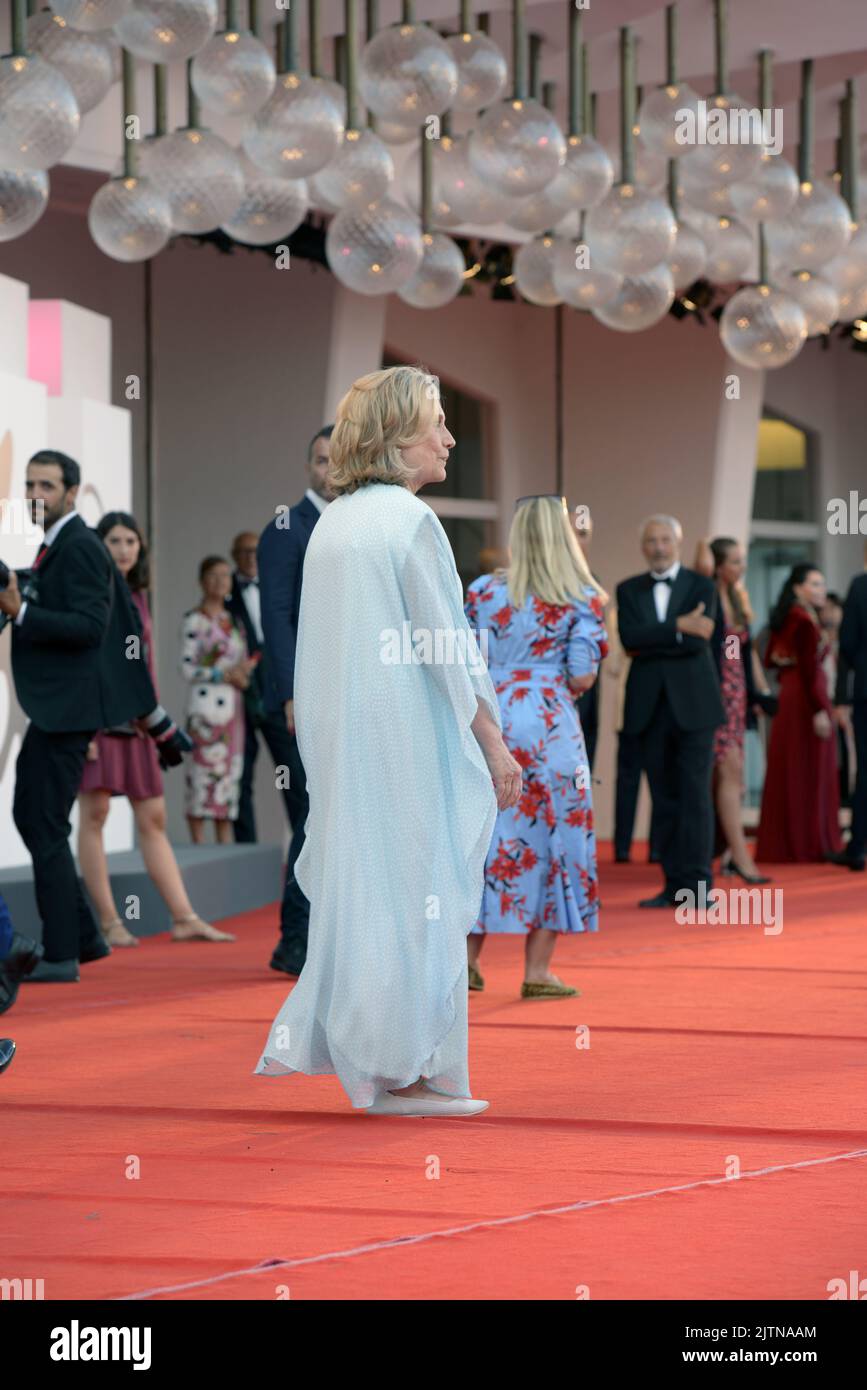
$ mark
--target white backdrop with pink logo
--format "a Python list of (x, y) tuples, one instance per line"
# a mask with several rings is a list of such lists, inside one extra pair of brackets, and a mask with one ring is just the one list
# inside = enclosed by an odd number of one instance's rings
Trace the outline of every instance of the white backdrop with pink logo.
[[(83, 473), (77, 508), (90, 526), (107, 510), (131, 508), (131, 423), (128, 411), (110, 404), (111, 324), (106, 317), (62, 300), (30, 300), (28, 285), (0, 275), (0, 556), (12, 569), (31, 566), (41, 539), (24, 506), (25, 467), (30, 456), (40, 448), (58, 448), (78, 460)], [(0, 870), (29, 863), (29, 857), (12, 821), (15, 764), (27, 721), (15, 698), (10, 659), (11, 633), (0, 634)], [(128, 801), (114, 797), (104, 837), (110, 852), (133, 847), (133, 824)], [(73, 813), (73, 847), (77, 823), (77, 811)]]

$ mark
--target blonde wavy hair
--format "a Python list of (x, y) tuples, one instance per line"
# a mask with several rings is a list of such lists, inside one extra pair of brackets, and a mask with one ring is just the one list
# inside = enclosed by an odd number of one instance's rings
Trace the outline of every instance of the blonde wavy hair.
[(538, 497), (521, 504), (514, 515), (509, 536), (510, 564), (505, 571), (512, 607), (521, 608), (530, 594), (549, 604), (563, 605), (576, 598), (585, 599), (585, 588), (593, 589), (605, 603), (609, 596), (593, 577), (572, 525), (564, 500), (551, 497)]
[(334, 494), (350, 493), (369, 483), (378, 482), (407, 486), (416, 473), (401, 458), (401, 450), (419, 442), (440, 410), (439, 380), (420, 366), (401, 365), (372, 372), (356, 380), (338, 405), (331, 441), (327, 480)]

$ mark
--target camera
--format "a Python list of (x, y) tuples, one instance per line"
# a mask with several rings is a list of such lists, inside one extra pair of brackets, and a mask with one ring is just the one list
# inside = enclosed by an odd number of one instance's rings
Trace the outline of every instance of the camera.
[[(31, 570), (17, 570), (19, 589), (22, 601), (37, 602), (37, 584), (36, 579)], [(0, 591), (4, 590), (9, 586), (10, 568), (0, 559)], [(2, 613), (0, 617), (0, 631), (2, 631), (10, 620), (8, 614)]]

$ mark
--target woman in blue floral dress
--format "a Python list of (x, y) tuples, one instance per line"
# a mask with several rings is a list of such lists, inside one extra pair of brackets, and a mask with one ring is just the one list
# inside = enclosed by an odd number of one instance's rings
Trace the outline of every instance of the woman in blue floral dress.
[(590, 772), (574, 698), (592, 686), (608, 646), (602, 613), (607, 596), (592, 577), (573, 531), (564, 499), (539, 497), (520, 502), (510, 532), (510, 568), (480, 577), (468, 587), (465, 606), (469, 623), (477, 632), (499, 700), (505, 744), (524, 770), (524, 791), (517, 805), (499, 813), (486, 863), (484, 895), (480, 915), (468, 938), (470, 989), (484, 987), (476, 964), (486, 932), (527, 934), (522, 997), (554, 997), (577, 994), (550, 972), (550, 960), (558, 934), (598, 930), (598, 886)]

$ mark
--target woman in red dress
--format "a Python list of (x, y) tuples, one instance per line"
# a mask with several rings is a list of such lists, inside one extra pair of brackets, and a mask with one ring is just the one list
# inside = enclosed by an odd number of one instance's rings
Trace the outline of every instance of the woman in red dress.
[[(103, 934), (111, 946), (138, 946), (138, 940), (117, 915), (104, 848), (103, 830), (113, 796), (126, 796), (132, 805), (140, 849), (148, 872), (171, 912), (171, 940), (233, 941), (235, 937), (202, 920), (192, 907), (166, 831), (166, 811), (161, 773), (153, 741), (136, 731), (127, 737), (98, 732), (90, 745), (79, 792), (79, 859), (87, 890), (99, 914)], [(151, 619), (146, 597), (148, 578), (147, 550), (135, 519), (129, 513), (116, 511), (104, 516), (96, 528), (129, 586), (142, 626), (141, 647), (156, 690)]]
[(770, 618), (771, 635), (765, 655), (765, 665), (779, 672), (779, 708), (772, 727), (757, 846), (757, 858), (761, 861), (784, 862), (820, 862), (840, 850), (838, 773), (832, 719), (832, 708), (823, 667), (827, 637), (819, 625), (818, 612), (826, 598), (825, 578), (815, 566), (803, 563), (793, 567)]

